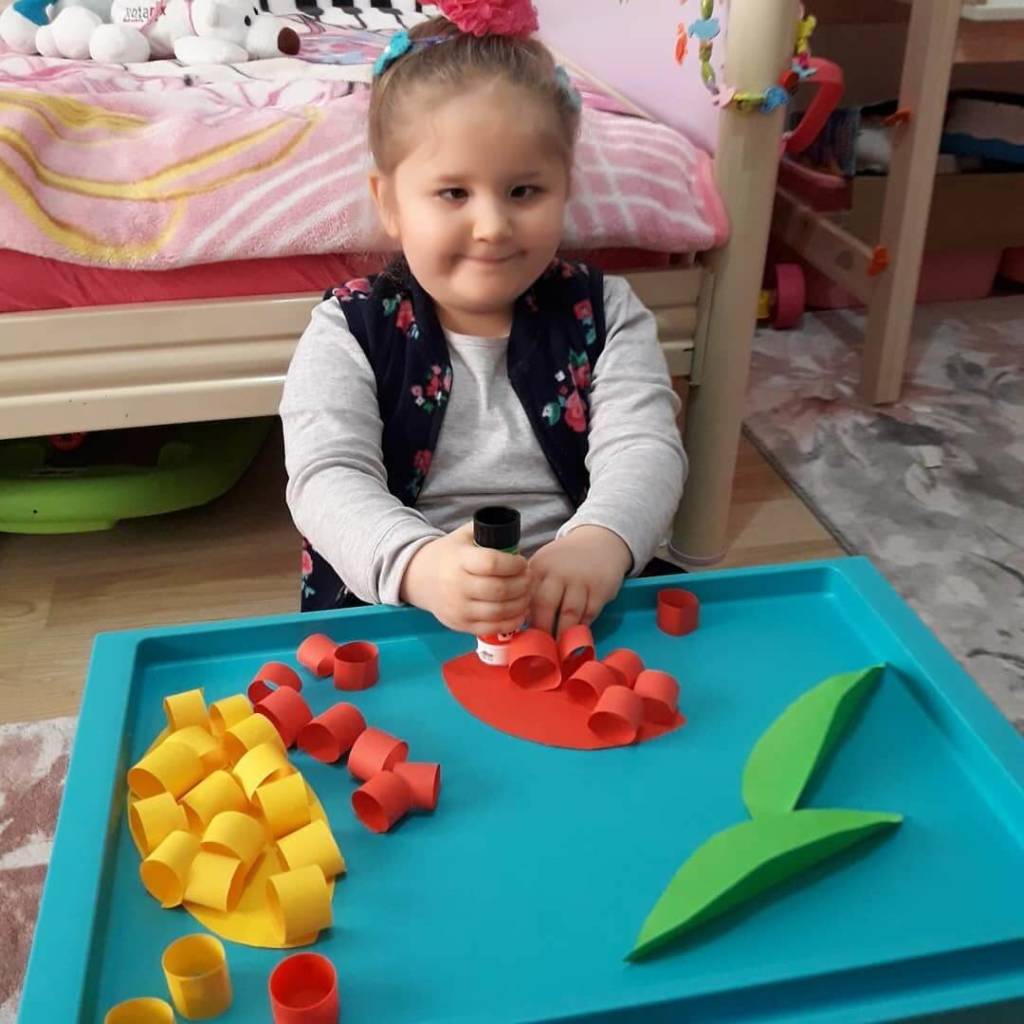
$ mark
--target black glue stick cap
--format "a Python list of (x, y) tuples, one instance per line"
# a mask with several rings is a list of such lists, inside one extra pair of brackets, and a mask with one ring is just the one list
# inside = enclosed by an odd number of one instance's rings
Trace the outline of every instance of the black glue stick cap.
[(474, 539), (477, 546), (502, 550), (518, 549), (521, 527), (520, 514), (517, 509), (500, 506), (490, 506), (478, 510), (474, 516)]

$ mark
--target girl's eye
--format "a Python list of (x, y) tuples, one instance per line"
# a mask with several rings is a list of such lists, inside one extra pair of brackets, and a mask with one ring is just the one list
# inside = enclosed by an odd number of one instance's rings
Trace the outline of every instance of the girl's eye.
[(466, 199), (468, 195), (467, 189), (455, 187), (440, 190), (438, 196), (443, 199), (452, 202), (457, 202)]
[(538, 186), (528, 185), (514, 186), (510, 191), (510, 198), (519, 200), (532, 198), (540, 194), (541, 190)]

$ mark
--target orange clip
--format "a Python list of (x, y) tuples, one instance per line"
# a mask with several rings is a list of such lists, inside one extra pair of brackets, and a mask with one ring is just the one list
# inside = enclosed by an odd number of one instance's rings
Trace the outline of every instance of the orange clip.
[(911, 120), (911, 112), (909, 108), (899, 108), (891, 115), (885, 118), (883, 123), (887, 126), (905, 125)]
[(887, 247), (878, 245), (874, 247), (869, 265), (867, 269), (867, 273), (869, 277), (877, 276), (887, 269), (890, 261)]
[(686, 57), (688, 40), (685, 25), (679, 25), (675, 47), (675, 57), (676, 63), (681, 65)]

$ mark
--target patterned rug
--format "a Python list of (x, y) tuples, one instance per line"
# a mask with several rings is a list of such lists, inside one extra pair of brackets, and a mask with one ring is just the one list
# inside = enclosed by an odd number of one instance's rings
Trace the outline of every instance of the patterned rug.
[(868, 556), (1024, 735), (1024, 295), (977, 302), (923, 306), (917, 312), (909, 363), (910, 379), (900, 403), (885, 407), (866, 406), (855, 394), (865, 316), (857, 311), (837, 311), (808, 316), (799, 332), (760, 331), (755, 341), (746, 424), (748, 436), (793, 485), (847, 551)]
[(61, 718), (35, 723), (0, 726), (0, 909), (0, 1024), (15, 1024), (25, 964), (31, 944), (42, 887), (50, 854), (55, 823), (64, 783), (76, 718)]

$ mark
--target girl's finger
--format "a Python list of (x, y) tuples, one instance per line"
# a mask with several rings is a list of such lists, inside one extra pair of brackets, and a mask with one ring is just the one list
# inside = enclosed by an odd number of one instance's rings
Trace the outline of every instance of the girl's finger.
[(552, 576), (546, 576), (536, 585), (531, 604), (530, 618), (532, 626), (550, 633), (553, 632), (555, 620), (564, 592), (564, 585), (558, 577)]
[(558, 614), (557, 628), (559, 636), (567, 629), (584, 621), (588, 600), (588, 591), (585, 585), (578, 583), (571, 583), (565, 589)]

